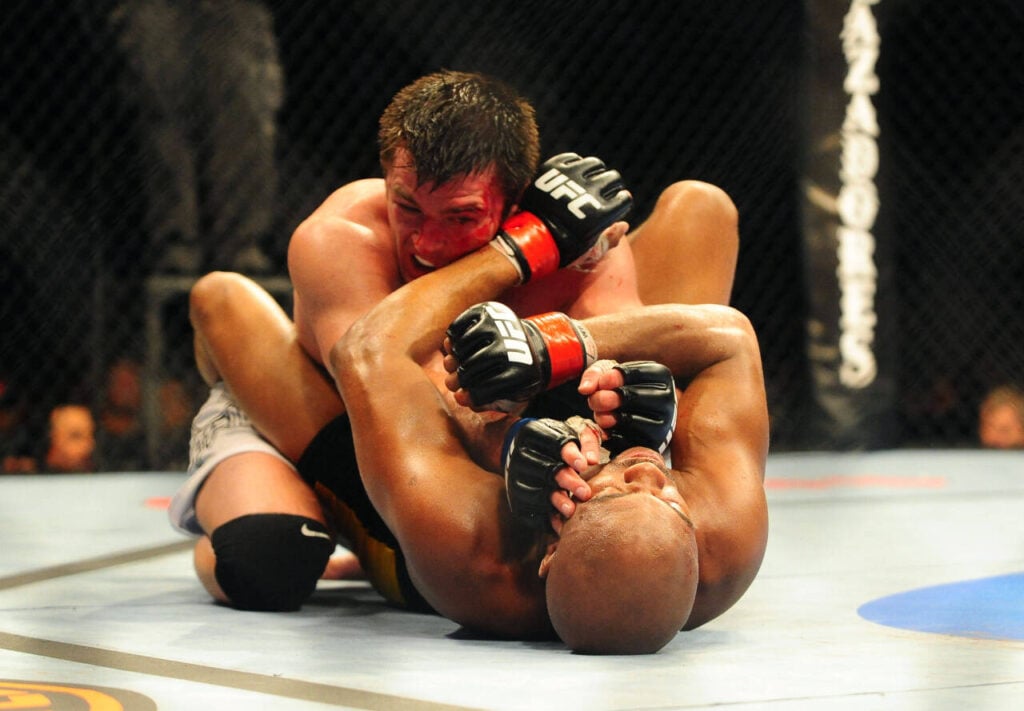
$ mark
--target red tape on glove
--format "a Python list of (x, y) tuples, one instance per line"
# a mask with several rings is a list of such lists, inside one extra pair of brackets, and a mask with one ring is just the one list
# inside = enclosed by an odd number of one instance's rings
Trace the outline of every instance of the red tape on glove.
[(577, 331), (574, 327), (572, 319), (558, 311), (529, 317), (525, 319), (536, 325), (544, 341), (548, 352), (551, 372), (548, 388), (555, 387), (581, 374), (585, 366), (586, 356), (584, 346)]
[(560, 258), (558, 247), (547, 226), (533, 214), (528, 212), (520, 212), (506, 219), (501, 228), (515, 243), (529, 267), (531, 281), (558, 271)]

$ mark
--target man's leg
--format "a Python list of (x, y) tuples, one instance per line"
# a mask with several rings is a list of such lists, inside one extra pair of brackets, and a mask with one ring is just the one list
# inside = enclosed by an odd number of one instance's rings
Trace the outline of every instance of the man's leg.
[(261, 452), (251, 451), (234, 455), (219, 463), (208, 477), (196, 501), (196, 515), (204, 534), (198, 539), (194, 552), (194, 565), (200, 581), (215, 599), (250, 609), (277, 610), (295, 609), (307, 598), (322, 575), (335, 546), (317, 498), (292, 467), (278, 458)]
[(241, 409), (250, 417), (258, 431), (292, 462), (297, 461), (315, 435), (329, 422), (344, 412), (344, 406), (333, 384), (298, 343), (295, 326), (271, 295), (250, 279), (235, 273), (214, 272), (203, 277), (193, 286), (190, 296), (190, 316), (195, 334), (197, 366), (208, 385), (222, 380)]
[[(196, 360), (204, 379), (214, 387), (217, 407), (206, 416), (210, 437), (221, 438), (221, 446), (236, 452), (216, 464), (195, 496), (195, 516), (204, 534), (198, 541), (193, 556), (199, 579), (214, 598), (250, 609), (277, 610), (295, 609), (309, 596), (323, 572), (334, 547), (319, 500), (290, 463), (273, 452), (264, 451), (253, 426), (287, 458), (295, 462), (316, 433), (344, 410), (337, 392), (297, 345), (294, 326), (274, 300), (255, 283), (238, 275), (217, 272), (199, 280), (191, 293), (191, 316), (196, 338)], [(254, 442), (249, 450), (235, 438)]]
[(726, 193), (713, 185), (697, 181), (681, 181), (671, 185), (662, 192), (650, 216), (629, 237), (635, 260), (641, 300), (647, 304), (670, 303), (698, 304), (703, 303), (729, 304), (739, 248), (737, 209)]

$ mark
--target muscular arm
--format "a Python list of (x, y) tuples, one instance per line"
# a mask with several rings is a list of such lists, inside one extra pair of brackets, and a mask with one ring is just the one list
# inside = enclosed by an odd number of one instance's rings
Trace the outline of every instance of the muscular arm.
[(530, 541), (516, 541), (511, 533), (502, 480), (480, 468), (466, 455), (445, 402), (422, 365), (432, 359), (451, 320), (468, 305), (493, 296), (514, 283), (518, 277), (508, 260), (486, 247), (437, 272), (422, 277), (400, 288), (356, 323), (331, 351), (330, 362), (350, 414), (359, 468), (371, 500), (400, 542), (414, 583), (435, 609), (458, 623), (495, 634), (522, 636), (550, 635), (535, 559), (525, 553)]
[(671, 447), (674, 468), (685, 476), (685, 495), (693, 508), (700, 549), (700, 588), (687, 628), (694, 628), (720, 614), (736, 602), (754, 579), (765, 550), (767, 534), (767, 513), (762, 478), (768, 449), (768, 415), (758, 342), (749, 321), (739, 312), (728, 307), (668, 305), (644, 308), (641, 319), (634, 313), (600, 317), (585, 321), (600, 346), (602, 356), (620, 360), (655, 359), (672, 368), (681, 389), (677, 425)]
[(401, 284), (383, 205), (383, 180), (360, 180), (340, 188), (298, 226), (289, 244), (288, 257), (289, 273), (294, 286), (294, 316), (301, 345), (318, 363), (328, 364), (329, 350), (355, 321)]

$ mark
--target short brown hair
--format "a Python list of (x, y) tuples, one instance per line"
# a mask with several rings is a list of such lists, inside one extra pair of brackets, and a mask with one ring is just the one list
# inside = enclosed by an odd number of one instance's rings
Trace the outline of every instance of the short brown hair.
[(539, 135), (533, 106), (505, 82), (481, 74), (443, 70), (420, 78), (397, 93), (381, 116), (378, 135), (381, 165), (387, 170), (397, 148), (403, 147), (412, 154), (419, 184), (430, 182), (440, 185), (456, 176), (483, 171), (493, 164), (510, 207), (517, 200), (536, 172), (539, 161)]

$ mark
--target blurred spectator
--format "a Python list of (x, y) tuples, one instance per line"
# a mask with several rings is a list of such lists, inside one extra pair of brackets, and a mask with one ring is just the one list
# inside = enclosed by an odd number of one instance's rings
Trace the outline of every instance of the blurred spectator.
[(46, 471), (56, 473), (81, 472), (90, 472), (95, 470), (94, 456), (96, 447), (95, 432), (95, 419), (87, 406), (75, 404), (63, 404), (55, 407), (51, 410), (47, 450), (44, 461)]
[(982, 446), (990, 448), (1007, 449), (1024, 449), (1024, 389), (1013, 385), (1001, 385), (990, 390), (979, 407), (979, 438)]
[(99, 417), (99, 439), (102, 465), (107, 470), (135, 470), (143, 468), (145, 457), (145, 436), (141, 415), (142, 392), (141, 379), (141, 365), (128, 358), (120, 358), (108, 368)]
[(169, 378), (161, 382), (159, 389), (159, 400), (161, 416), (161, 429), (159, 438), (158, 465), (163, 468), (184, 470), (187, 466), (189, 438), (192, 419), (197, 408), (191, 393), (182, 380), (174, 378)]
[(277, 114), (283, 101), (283, 79), (272, 15), (262, 3), (252, 0), (121, 0), (109, 19), (128, 68), (122, 90), (138, 112), (147, 230), (156, 253), (165, 250), (155, 266), (158, 271), (197, 274), (213, 268), (227, 268), (250, 273), (268, 272), (274, 268), (261, 243), (273, 233), (278, 185), (276, 162)]
[(32, 473), (38, 471), (38, 463), (33, 450), (35, 440), (26, 419), (26, 400), (10, 379), (0, 377), (0, 457), (3, 473)]
[[(98, 438), (101, 464), (105, 470), (134, 471), (149, 469), (147, 442), (142, 403), (142, 366), (135, 360), (125, 357), (117, 360), (109, 367), (100, 411)], [(168, 378), (159, 383), (157, 391), (158, 405), (160, 416), (156, 465), (165, 468), (183, 468), (187, 465), (188, 437), (194, 406), (190, 391), (180, 379)]]

